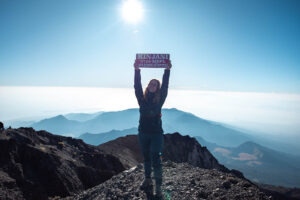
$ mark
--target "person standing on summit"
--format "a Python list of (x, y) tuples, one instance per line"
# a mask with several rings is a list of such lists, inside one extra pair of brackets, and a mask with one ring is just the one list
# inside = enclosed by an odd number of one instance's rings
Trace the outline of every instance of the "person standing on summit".
[(134, 85), (135, 93), (139, 106), (139, 110), (140, 114), (138, 130), (138, 138), (144, 160), (144, 166), (145, 178), (139, 189), (146, 190), (153, 187), (152, 183), (151, 174), (151, 167), (153, 166), (154, 175), (155, 181), (155, 188), (156, 196), (162, 197), (161, 187), (162, 183), (162, 165), (160, 157), (162, 155), (163, 143), (164, 141), (161, 116), (161, 109), (164, 103), (167, 96), (170, 72), (170, 68), (172, 67), (170, 60), (166, 69), (165, 67), (161, 88), (160, 85), (160, 81), (156, 79), (152, 79), (149, 83), (144, 93), (142, 87), (141, 82), (141, 78), (140, 69), (135, 61), (134, 66), (135, 70)]

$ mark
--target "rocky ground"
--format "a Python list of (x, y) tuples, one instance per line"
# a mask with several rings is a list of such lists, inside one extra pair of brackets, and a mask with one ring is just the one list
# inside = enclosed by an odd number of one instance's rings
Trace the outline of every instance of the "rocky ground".
[[(273, 198), (266, 195), (254, 184), (243, 178), (240, 178), (231, 173), (225, 173), (215, 169), (205, 169), (193, 166), (187, 163), (177, 163), (170, 161), (163, 161), (163, 182), (162, 189), (165, 200), (181, 200), (185, 199), (190, 200), (194, 199), (229, 200), (240, 200), (271, 199)], [(144, 178), (144, 173), (143, 164), (138, 164), (137, 166), (132, 168), (112, 177), (112, 178), (99, 185), (73, 196), (65, 198), (65, 200), (69, 200), (73, 199), (78, 200), (127, 200), (131, 199), (133, 200), (156, 199), (152, 191), (146, 193), (140, 190), (139, 186), (142, 182)]]
[[(30, 200), (57, 199), (121, 199), (155, 199), (152, 192), (146, 193), (140, 190), (139, 186), (144, 179), (143, 160), (139, 147), (137, 135), (129, 135), (115, 139), (99, 146), (86, 145), (82, 140), (55, 135), (45, 131), (36, 131), (31, 128), (19, 128), (0, 131), (0, 199), (11, 200), (26, 199)], [(163, 163), (163, 193), (166, 200), (186, 199), (263, 199), (284, 200), (297, 198), (298, 190), (283, 190), (283, 192), (276, 192), (283, 189), (265, 187), (261, 190), (254, 184), (244, 178), (242, 173), (236, 170), (230, 170), (220, 164), (207, 149), (199, 144), (196, 139), (188, 136), (183, 136), (178, 133), (164, 134), (164, 147), (162, 159)]]
[(268, 185), (269, 184), (254, 183), (259, 186), (262, 191), (268, 195), (270, 195), (272, 196), (274, 200), (300, 200), (300, 189), (298, 188), (289, 188), (280, 186)]
[(93, 146), (85, 144), (82, 140), (72, 139), (74, 138), (54, 135), (44, 131), (36, 131), (31, 128), (21, 128), (17, 129), (6, 129), (0, 133), (0, 199), (10, 200), (25, 199), (42, 200), (57, 196), (63, 197), (72, 195), (75, 192), (82, 191), (102, 183), (110, 178), (114, 175), (123, 171), (126, 169), (117, 157), (105, 153)]

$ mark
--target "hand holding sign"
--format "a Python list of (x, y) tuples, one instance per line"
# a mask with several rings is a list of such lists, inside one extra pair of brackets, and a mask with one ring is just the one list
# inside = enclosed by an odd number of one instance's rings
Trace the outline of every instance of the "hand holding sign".
[(135, 70), (139, 70), (139, 68), (136, 61), (135, 60), (134, 66)]
[(148, 68), (163, 68), (170, 69), (171, 67), (170, 58), (170, 54), (136, 54), (136, 58), (135, 63), (134, 65), (136, 69), (141, 67)]
[(169, 60), (168, 63), (168, 67), (165, 69), (170, 70), (171, 66), (172, 68), (171, 60)]

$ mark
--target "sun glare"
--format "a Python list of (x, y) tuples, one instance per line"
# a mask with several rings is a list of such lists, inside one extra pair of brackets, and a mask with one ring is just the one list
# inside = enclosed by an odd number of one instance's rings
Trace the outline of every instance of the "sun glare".
[(123, 19), (127, 22), (130, 23), (136, 24), (142, 20), (144, 11), (141, 2), (137, 0), (127, 0), (123, 3), (121, 11)]

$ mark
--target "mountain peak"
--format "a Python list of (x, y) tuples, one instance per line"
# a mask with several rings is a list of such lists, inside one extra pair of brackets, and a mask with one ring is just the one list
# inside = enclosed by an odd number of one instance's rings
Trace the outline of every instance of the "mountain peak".
[(44, 119), (37, 123), (41, 123), (42, 122), (43, 123), (49, 121), (56, 122), (60, 122), (60, 123), (64, 121), (71, 121), (69, 120), (64, 116), (62, 115), (58, 115), (56, 116)]
[(64, 116), (62, 115), (58, 115), (52, 118), (53, 119), (62, 120), (66, 120), (68, 119)]
[(259, 149), (263, 148), (265, 148), (260, 145), (254, 142), (250, 141), (247, 141), (241, 144), (236, 148), (241, 149), (246, 149), (250, 150), (256, 148), (261, 148)]

